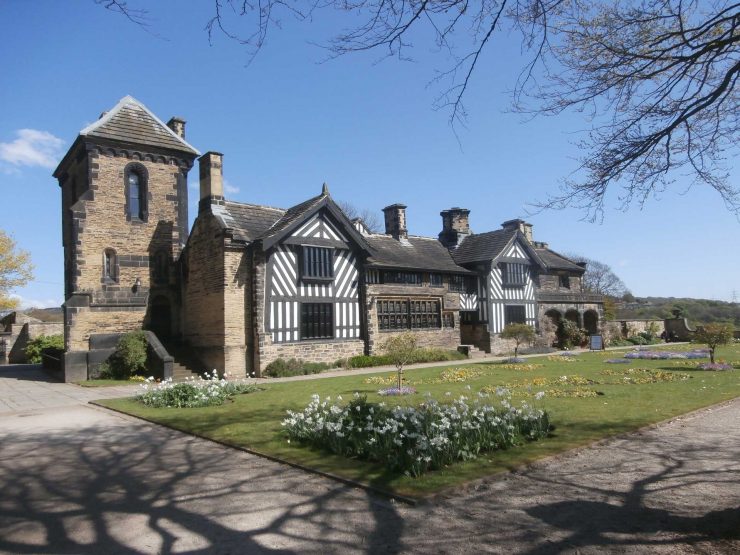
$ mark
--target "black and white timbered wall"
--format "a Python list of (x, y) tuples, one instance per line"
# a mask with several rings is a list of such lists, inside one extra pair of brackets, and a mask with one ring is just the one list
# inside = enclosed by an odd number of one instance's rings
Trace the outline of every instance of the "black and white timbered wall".
[(536, 307), (535, 288), (532, 276), (532, 262), (521, 245), (515, 242), (508, 247), (500, 258), (495, 261), (488, 276), (488, 324), (490, 333), (500, 333), (507, 324), (512, 322), (525, 323), (534, 327), (536, 323)]
[(361, 319), (359, 299), (359, 274), (360, 262), (353, 252), (347, 239), (325, 215), (317, 214), (300, 227), (288, 238), (274, 248), (268, 257), (267, 288), (267, 318), (266, 327), (275, 343), (324, 339), (359, 339), (361, 335)]

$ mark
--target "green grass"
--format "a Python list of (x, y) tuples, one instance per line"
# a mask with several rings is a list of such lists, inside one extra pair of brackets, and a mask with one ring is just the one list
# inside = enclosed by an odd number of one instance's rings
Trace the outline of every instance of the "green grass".
[[(740, 396), (740, 370), (721, 372), (704, 372), (679, 365), (677, 361), (655, 361), (635, 360), (628, 364), (605, 364), (604, 359), (619, 357), (622, 353), (613, 351), (605, 353), (584, 353), (574, 362), (551, 360), (546, 356), (528, 359), (527, 364), (543, 364), (533, 370), (518, 370), (491, 363), (465, 365), (460, 368), (479, 371), (482, 375), (463, 383), (422, 383), (437, 379), (445, 369), (460, 367), (453, 364), (443, 367), (410, 370), (405, 373), (408, 380), (415, 384), (418, 394), (402, 398), (384, 398), (387, 403), (420, 403), (426, 391), (443, 400), (448, 392), (453, 396), (474, 394), (486, 386), (506, 385), (537, 378), (556, 379), (564, 375), (576, 375), (597, 381), (615, 381), (614, 377), (601, 374), (603, 370), (621, 371), (631, 368), (644, 368), (691, 375), (687, 380), (635, 385), (612, 385), (604, 384), (588, 386), (604, 394), (596, 397), (547, 397), (539, 403), (550, 413), (555, 429), (549, 438), (504, 451), (493, 452), (476, 460), (458, 464), (415, 478), (390, 473), (378, 464), (348, 459), (287, 442), (280, 426), (287, 409), (300, 410), (307, 405), (312, 394), (317, 393), (323, 397), (341, 395), (347, 400), (355, 391), (367, 394), (370, 401), (382, 399), (376, 393), (379, 385), (364, 383), (371, 376), (391, 376), (389, 372), (304, 381), (267, 384), (262, 391), (236, 397), (233, 402), (222, 406), (197, 409), (151, 409), (130, 398), (100, 401), (103, 405), (189, 432), (335, 474), (403, 495), (423, 496), (479, 478), (514, 468), (610, 436), (634, 430), (696, 409)], [(740, 362), (740, 345), (720, 349), (718, 357)], [(525, 389), (514, 389), (514, 400), (528, 396)], [(531, 392), (549, 388), (535, 386)]]
[(104, 379), (91, 379), (83, 381), (77, 382), (76, 381), (76, 385), (93, 388), (100, 387), (106, 387), (126, 385), (134, 385), (144, 383), (139, 380), (126, 380)]

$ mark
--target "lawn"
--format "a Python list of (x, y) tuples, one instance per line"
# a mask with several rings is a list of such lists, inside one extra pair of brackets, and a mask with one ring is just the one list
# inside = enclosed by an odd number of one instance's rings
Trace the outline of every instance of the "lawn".
[(143, 380), (137, 380), (131, 379), (125, 380), (103, 379), (91, 379), (78, 382), (75, 384), (84, 387), (92, 388), (101, 387), (107, 387), (127, 385), (132, 385), (141, 384)]
[[(605, 360), (621, 357), (626, 350), (601, 353), (582, 353), (570, 361), (558, 356), (546, 356), (529, 359), (523, 364), (482, 363), (410, 370), (405, 373), (408, 382), (418, 390), (417, 394), (404, 397), (381, 398), (376, 392), (383, 386), (375, 382), (395, 375), (388, 372), (295, 382), (267, 383), (262, 391), (235, 397), (234, 401), (218, 407), (191, 409), (155, 409), (146, 407), (132, 399), (103, 400), (100, 404), (179, 429), (365, 483), (380, 489), (414, 497), (425, 496), (482, 477), (511, 469), (609, 436), (626, 432), (703, 407), (740, 396), (740, 371), (711, 372), (696, 370), (695, 363), (709, 360), (632, 360), (627, 364), (607, 364)], [(496, 451), (475, 460), (457, 464), (415, 478), (390, 473), (377, 463), (348, 459), (287, 442), (280, 423), (288, 410), (301, 410), (309, 403), (312, 394), (348, 399), (355, 391), (367, 395), (369, 400), (401, 404), (419, 404), (427, 391), (440, 400), (461, 395), (471, 396), (484, 389), (505, 386), (512, 390), (514, 399), (531, 401), (537, 390), (548, 393), (538, 404), (547, 410), (555, 428), (549, 438), (503, 451)], [(740, 364), (740, 344), (718, 349), (718, 357)], [(680, 346), (671, 350), (687, 350), (694, 347)]]

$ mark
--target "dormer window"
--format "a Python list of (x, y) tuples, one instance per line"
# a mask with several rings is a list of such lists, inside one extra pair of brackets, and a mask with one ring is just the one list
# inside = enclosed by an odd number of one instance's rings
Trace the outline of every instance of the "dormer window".
[(528, 265), (517, 263), (504, 263), (501, 268), (502, 274), (502, 282), (503, 286), (515, 287), (527, 285), (526, 284), (528, 273)]
[(333, 253), (333, 249), (320, 247), (304, 246), (302, 252), (301, 275), (302, 279), (315, 280), (324, 280), (328, 281), (333, 280), (334, 274)]
[(125, 179), (126, 213), (128, 221), (147, 221), (147, 176), (146, 169), (143, 165), (136, 163), (132, 163), (127, 166), (124, 173)]

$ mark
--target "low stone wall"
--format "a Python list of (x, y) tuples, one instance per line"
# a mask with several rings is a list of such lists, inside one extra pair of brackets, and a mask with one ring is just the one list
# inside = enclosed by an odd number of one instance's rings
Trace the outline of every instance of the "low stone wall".
[(621, 327), (623, 337), (631, 337), (648, 330), (651, 326), (657, 328), (656, 335), (660, 336), (664, 332), (666, 331), (665, 320), (634, 319), (628, 320), (617, 320), (617, 321)]
[(440, 348), (447, 350), (456, 350), (460, 342), (460, 333), (458, 329), (454, 328), (440, 328), (442, 329), (422, 330), (405, 330), (397, 332), (378, 332), (375, 336), (375, 341), (372, 347), (370, 354), (374, 355), (378, 354), (382, 354), (382, 345), (389, 338), (406, 333), (412, 334), (416, 339), (418, 347)]
[[(500, 356), (512, 354), (512, 356), (517, 343), (511, 339), (503, 339), (497, 334), (491, 334), (490, 339), (490, 353)], [(521, 345), (520, 348), (528, 347), (530, 345)]]
[(352, 340), (304, 341), (293, 343), (274, 344), (267, 338), (263, 347), (260, 358), (259, 376), (264, 375), (264, 369), (271, 362), (279, 358), (288, 359), (293, 358), (310, 362), (319, 362), (331, 364), (340, 359), (364, 354), (365, 343), (362, 339)]

